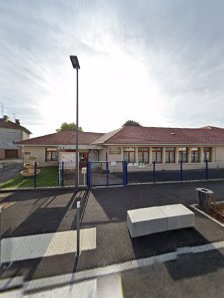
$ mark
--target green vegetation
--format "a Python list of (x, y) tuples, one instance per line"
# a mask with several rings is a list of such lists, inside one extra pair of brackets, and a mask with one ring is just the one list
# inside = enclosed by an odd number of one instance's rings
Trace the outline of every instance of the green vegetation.
[(142, 126), (139, 122), (132, 120), (127, 120), (122, 126), (122, 127), (129, 126)]
[[(56, 186), (58, 185), (58, 169), (55, 165), (50, 167), (46, 167), (40, 168), (40, 172), (37, 176), (37, 187), (41, 187)], [(0, 189), (11, 188), (24, 188), (28, 187), (33, 188), (34, 186), (34, 177), (25, 178), (20, 175), (17, 175), (17, 176), (1, 184), (0, 185)]]
[[(62, 123), (60, 128), (55, 130), (57, 131), (56, 132), (71, 131), (76, 131), (76, 124), (74, 122), (70, 123), (65, 122), (63, 123)], [(83, 131), (82, 128), (83, 127), (79, 127), (78, 129), (79, 131)]]

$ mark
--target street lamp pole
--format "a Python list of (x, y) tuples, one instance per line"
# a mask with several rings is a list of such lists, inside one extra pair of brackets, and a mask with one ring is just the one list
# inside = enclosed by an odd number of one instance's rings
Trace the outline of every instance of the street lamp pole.
[(79, 90), (78, 71), (80, 68), (79, 62), (77, 56), (70, 56), (70, 58), (73, 68), (76, 69), (76, 170), (75, 185), (78, 190), (79, 182), (79, 140), (78, 136), (79, 124)]

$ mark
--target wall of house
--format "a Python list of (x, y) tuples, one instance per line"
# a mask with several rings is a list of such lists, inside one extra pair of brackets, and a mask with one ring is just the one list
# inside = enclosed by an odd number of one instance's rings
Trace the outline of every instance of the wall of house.
[(38, 162), (40, 167), (43, 166), (54, 166), (58, 164), (58, 162), (56, 161), (50, 161), (46, 162), (45, 160), (46, 148), (43, 146), (24, 146), (24, 163), (29, 162), (28, 156), (36, 156), (37, 158), (37, 162)]
[[(109, 146), (107, 150), (108, 152), (108, 161), (123, 161), (123, 147), (119, 146)], [(116, 153), (120, 150), (120, 154)]]
[(4, 149), (11, 150), (9, 149), (13, 150), (20, 149), (20, 147), (16, 146), (14, 143), (21, 140), (21, 130), (17, 129), (0, 128), (0, 149)]
[(224, 167), (224, 147), (222, 146), (218, 146), (214, 148), (213, 153), (213, 159), (216, 166), (217, 167)]
[[(212, 148), (212, 162), (209, 162), (209, 168), (219, 168), (224, 167), (224, 146), (217, 146)], [(153, 166), (149, 155), (150, 162), (151, 163), (144, 165), (138, 163), (138, 153), (137, 146), (130, 146), (135, 148), (135, 158), (136, 164), (128, 164), (128, 171), (153, 171)], [(114, 149), (116, 146), (108, 146), (108, 148), (103, 149), (100, 155), (100, 160), (105, 160), (105, 154), (107, 149), (108, 155), (108, 162), (117, 161), (123, 161), (123, 146), (121, 146), (121, 154), (110, 154), (110, 148)], [(163, 162), (160, 164), (156, 164), (156, 170), (180, 170), (180, 165), (177, 159), (177, 149), (176, 152), (176, 159), (175, 163), (165, 163), (165, 149), (163, 149)], [(203, 155), (202, 146), (200, 155), (201, 162), (197, 163), (192, 163), (190, 160), (190, 149), (188, 153), (189, 163), (183, 163), (183, 170), (190, 169), (205, 169), (205, 164), (203, 161)], [(120, 171), (120, 165), (118, 162), (116, 166), (111, 167), (111, 171)], [(190, 146), (186, 146), (190, 148)]]
[(28, 134), (20, 129), (1, 128), (0, 129), (0, 160), (5, 159), (5, 150), (17, 150), (18, 152), (18, 157), (21, 158), (23, 157), (22, 151), (20, 146), (15, 145), (15, 143), (21, 140), (29, 138), (29, 134)]
[(26, 132), (22, 130), (22, 140), (25, 140), (30, 138), (30, 134), (29, 134)]

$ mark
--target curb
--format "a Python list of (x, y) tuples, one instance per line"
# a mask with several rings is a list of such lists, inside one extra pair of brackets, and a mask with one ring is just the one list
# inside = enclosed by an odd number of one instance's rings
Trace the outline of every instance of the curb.
[[(16, 192), (31, 191), (45, 191), (56, 190), (60, 191), (67, 190), (74, 190), (76, 189), (75, 185), (71, 186), (67, 186), (61, 187), (62, 186), (48, 187), (38, 187), (34, 189), (35, 188), (27, 188), (5, 189), (0, 189), (0, 193)], [(89, 188), (86, 186), (79, 186), (78, 190), (86, 190)]]

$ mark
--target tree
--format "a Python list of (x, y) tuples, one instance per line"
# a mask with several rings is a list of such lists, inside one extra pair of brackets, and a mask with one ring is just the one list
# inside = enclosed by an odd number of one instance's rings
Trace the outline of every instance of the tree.
[[(70, 123), (64, 122), (59, 129), (56, 129), (57, 132), (68, 131), (76, 131), (76, 124), (74, 122)], [(83, 131), (81, 126), (80, 128), (79, 126), (78, 130), (81, 131)]]
[(142, 126), (139, 122), (132, 120), (127, 120), (122, 126), (122, 127), (129, 126)]

